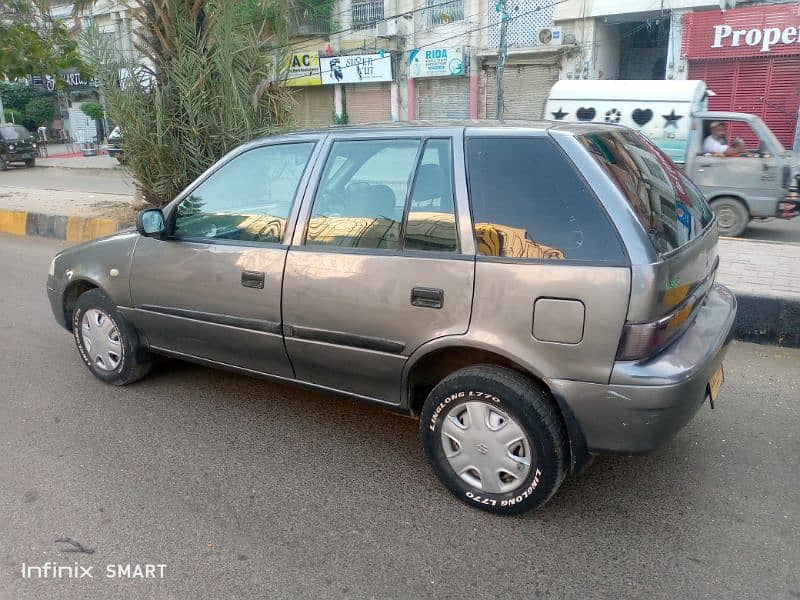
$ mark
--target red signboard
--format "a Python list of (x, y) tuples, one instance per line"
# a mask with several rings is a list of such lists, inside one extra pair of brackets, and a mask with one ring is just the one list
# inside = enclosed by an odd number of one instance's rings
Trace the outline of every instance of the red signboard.
[(718, 10), (688, 13), (684, 17), (684, 27), (682, 39), (682, 55), (690, 60), (703, 59), (719, 59), (750, 56), (772, 56), (800, 54), (800, 4), (794, 2), (789, 4), (749, 7), (729, 10), (725, 12)]

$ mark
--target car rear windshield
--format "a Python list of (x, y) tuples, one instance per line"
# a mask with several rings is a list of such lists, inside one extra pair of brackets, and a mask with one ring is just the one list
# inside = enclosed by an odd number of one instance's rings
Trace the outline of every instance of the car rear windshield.
[(657, 251), (662, 254), (675, 250), (700, 235), (711, 222), (713, 214), (699, 189), (686, 177), (664, 153), (638, 133), (628, 130), (592, 133), (580, 136), (580, 141), (624, 194)]
[(21, 126), (4, 126), (0, 128), (0, 136), (7, 141), (13, 141), (24, 140), (28, 138), (32, 135), (28, 130)]

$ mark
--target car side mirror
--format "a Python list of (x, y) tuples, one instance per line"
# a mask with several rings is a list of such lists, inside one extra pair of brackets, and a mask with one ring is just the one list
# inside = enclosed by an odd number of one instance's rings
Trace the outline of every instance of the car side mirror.
[(146, 209), (141, 211), (137, 214), (136, 225), (138, 231), (141, 235), (149, 237), (161, 238), (166, 232), (166, 222), (162, 210), (157, 208), (152, 209)]

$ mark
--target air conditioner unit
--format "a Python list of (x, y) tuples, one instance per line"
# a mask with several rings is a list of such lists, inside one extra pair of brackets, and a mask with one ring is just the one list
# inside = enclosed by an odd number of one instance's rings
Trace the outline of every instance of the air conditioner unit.
[(563, 44), (563, 33), (561, 27), (544, 27), (537, 30), (536, 35), (537, 45), (544, 46), (555, 46)]
[(376, 37), (383, 38), (392, 38), (398, 36), (398, 26), (396, 18), (389, 18), (391, 19), (382, 20), (376, 23)]

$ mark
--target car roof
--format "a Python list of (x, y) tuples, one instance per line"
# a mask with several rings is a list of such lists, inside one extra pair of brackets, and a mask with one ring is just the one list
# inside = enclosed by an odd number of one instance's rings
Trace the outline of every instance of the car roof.
[(558, 121), (513, 119), (498, 120), (486, 119), (465, 119), (463, 120), (424, 120), (385, 122), (353, 125), (333, 125), (321, 128), (285, 132), (275, 135), (297, 136), (324, 135), (333, 133), (366, 134), (373, 134), (385, 131), (389, 132), (394, 130), (403, 131), (418, 129), (462, 129), (468, 132), (475, 130), (485, 131), (494, 129), (501, 130), (515, 129), (541, 133), (553, 128), (577, 134), (600, 130), (614, 130), (620, 126), (597, 123), (566, 123)]

